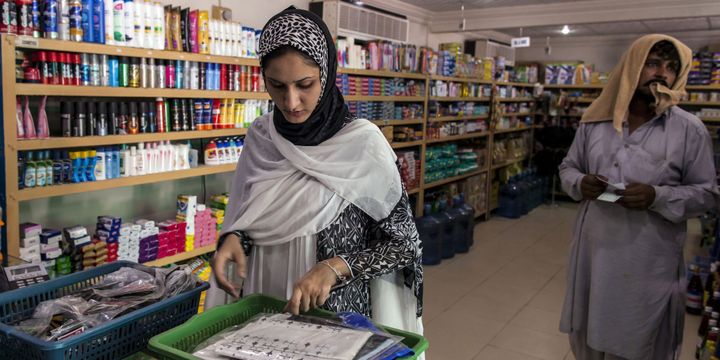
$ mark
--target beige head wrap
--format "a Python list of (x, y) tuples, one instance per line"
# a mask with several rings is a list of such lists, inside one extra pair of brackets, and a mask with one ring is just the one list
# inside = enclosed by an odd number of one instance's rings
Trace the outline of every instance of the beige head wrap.
[(583, 116), (580, 122), (588, 122), (613, 121), (613, 126), (618, 132), (622, 132), (622, 123), (626, 119), (630, 102), (636, 90), (641, 73), (650, 50), (656, 43), (664, 40), (671, 41), (678, 51), (680, 59), (680, 70), (671, 89), (659, 83), (651, 83), (650, 88), (655, 98), (655, 111), (657, 115), (667, 110), (670, 106), (675, 105), (685, 96), (685, 88), (692, 61), (692, 50), (673, 37), (659, 34), (653, 34), (644, 36), (636, 40), (624, 54), (621, 61), (613, 70), (607, 83), (604, 87), (600, 95), (590, 106)]

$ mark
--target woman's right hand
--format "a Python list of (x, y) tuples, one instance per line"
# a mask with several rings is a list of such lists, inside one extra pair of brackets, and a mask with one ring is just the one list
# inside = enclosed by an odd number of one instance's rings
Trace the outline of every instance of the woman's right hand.
[(225, 292), (236, 298), (239, 298), (239, 291), (243, 285), (237, 286), (232, 284), (227, 278), (225, 271), (228, 260), (236, 263), (235, 271), (237, 276), (244, 281), (247, 275), (246, 264), (246, 257), (240, 240), (238, 236), (234, 234), (228, 234), (224, 240), (220, 249), (217, 250), (211, 262), (212, 267), (216, 282)]

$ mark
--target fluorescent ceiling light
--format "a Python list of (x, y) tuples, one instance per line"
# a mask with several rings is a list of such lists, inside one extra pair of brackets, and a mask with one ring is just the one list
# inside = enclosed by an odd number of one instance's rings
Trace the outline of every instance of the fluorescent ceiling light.
[(571, 31), (568, 26), (569, 25), (564, 25), (561, 31), (562, 34), (564, 35), (568, 35)]

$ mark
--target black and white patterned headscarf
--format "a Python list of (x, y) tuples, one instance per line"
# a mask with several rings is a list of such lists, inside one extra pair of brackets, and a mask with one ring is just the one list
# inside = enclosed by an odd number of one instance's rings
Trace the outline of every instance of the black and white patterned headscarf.
[(330, 138), (340, 130), (345, 123), (353, 119), (335, 82), (337, 66), (337, 57), (335, 45), (327, 26), (318, 16), (311, 12), (290, 7), (270, 19), (263, 29), (258, 48), (261, 64), (264, 72), (266, 65), (264, 59), (275, 50), (285, 46), (290, 46), (305, 54), (314, 60), (320, 68), (321, 88), (321, 95), (317, 105), (306, 122), (298, 124), (288, 122), (276, 105), (273, 118), (274, 125), (279, 133), (296, 145), (317, 145)]

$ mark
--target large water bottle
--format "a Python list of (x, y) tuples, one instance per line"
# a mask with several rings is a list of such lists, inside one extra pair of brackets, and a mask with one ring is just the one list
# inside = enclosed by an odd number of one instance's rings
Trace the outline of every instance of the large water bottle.
[(466, 242), (468, 249), (470, 248), (473, 243), (474, 227), (474, 208), (467, 206), (464, 202), (463, 194), (461, 193), (455, 197), (454, 201), (454, 205), (457, 210), (461, 213), (463, 219), (466, 219), (464, 231), (465, 242)]
[(521, 193), (516, 181), (516, 177), (512, 176), (508, 181), (500, 190), (499, 208), (496, 213), (500, 216), (514, 219), (522, 216), (522, 204)]
[(462, 210), (457, 206), (459, 201), (457, 197), (452, 200), (452, 207), (448, 209), (448, 212), (455, 217), (455, 223), (453, 233), (454, 248), (456, 253), (467, 253), (469, 250), (469, 245), (467, 235), (467, 230), (470, 225), (471, 218), (469, 214)]
[(423, 252), (422, 261), (423, 265), (435, 265), (440, 263), (442, 259), (442, 245), (441, 224), (439, 220), (431, 214), (431, 204), (425, 204), (424, 209), (424, 216), (416, 220), (416, 224), (423, 247)]
[(541, 181), (536, 172), (536, 168), (531, 168), (529, 171), (530, 176), (529, 177), (532, 190), (532, 209), (536, 208), (541, 205), (542, 201), (541, 188)]
[(437, 215), (441, 223), (442, 243), (442, 258), (445, 259), (454, 257), (455, 252), (454, 245), (454, 228), (457, 217), (447, 211), (446, 202), (441, 200), (439, 203), (439, 212)]
[(530, 187), (526, 179), (526, 172), (524, 171), (518, 174), (517, 179), (517, 185), (519, 189), (520, 193), (519, 198), (521, 199), (521, 203), (520, 207), (521, 211), (521, 215), (525, 215), (528, 214), (531, 205), (530, 204), (531, 194)]

